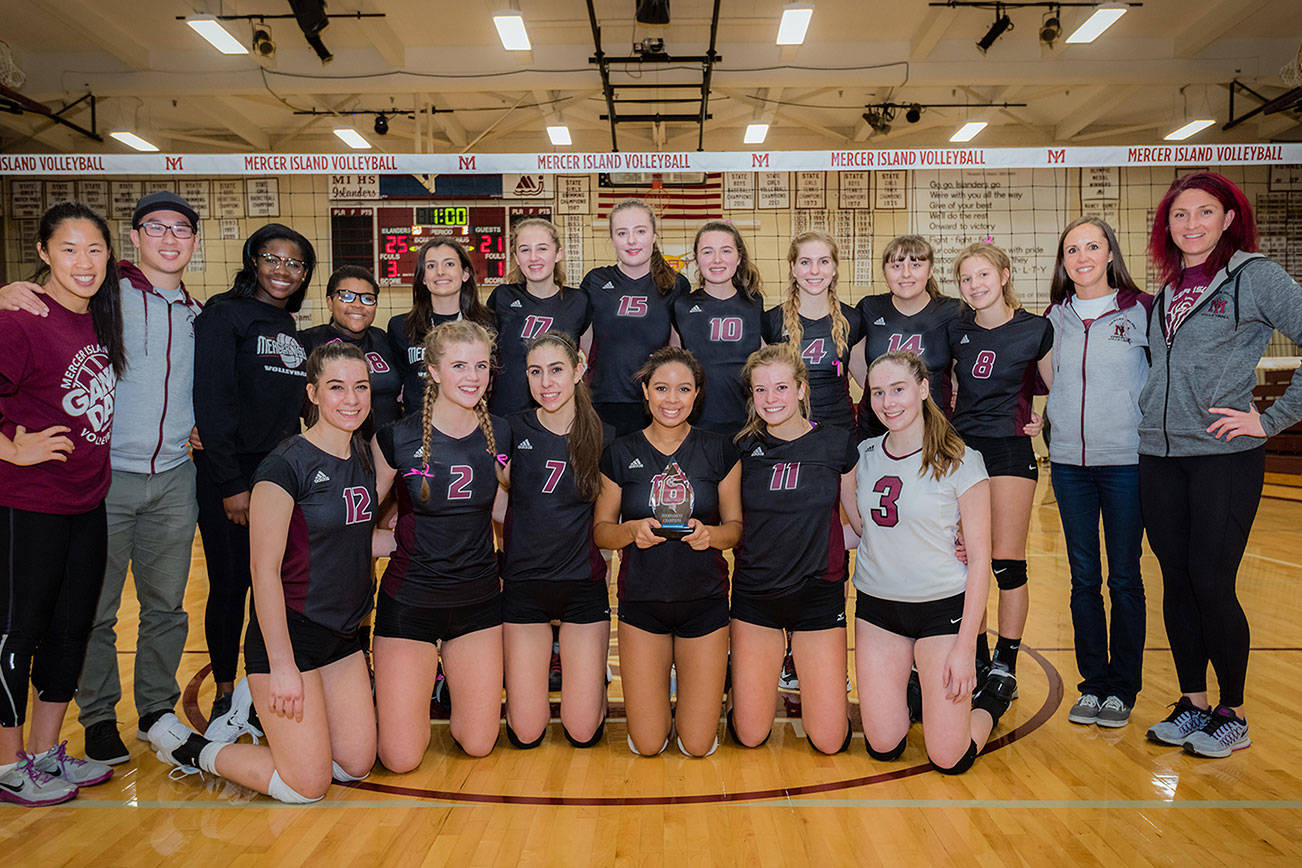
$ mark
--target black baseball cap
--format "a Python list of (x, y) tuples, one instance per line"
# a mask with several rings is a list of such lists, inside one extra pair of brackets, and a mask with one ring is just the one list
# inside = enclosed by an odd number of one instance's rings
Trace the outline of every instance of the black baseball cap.
[(168, 210), (180, 213), (187, 218), (193, 228), (197, 231), (199, 224), (199, 216), (190, 204), (182, 197), (170, 191), (157, 191), (148, 194), (139, 199), (132, 217), (132, 228), (139, 228), (144, 217), (155, 211)]

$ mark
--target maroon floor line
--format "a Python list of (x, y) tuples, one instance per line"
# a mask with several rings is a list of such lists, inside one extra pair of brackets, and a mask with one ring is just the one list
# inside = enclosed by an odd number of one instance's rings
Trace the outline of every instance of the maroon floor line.
[[(731, 793), (631, 797), (531, 796), (471, 793), (433, 790), (364, 781), (341, 785), (355, 789), (398, 796), (467, 803), (563, 806), (636, 806), (704, 804), (727, 802), (759, 801), (824, 793), (867, 786), (906, 778), (934, 770), (934, 766), (928, 762), (914, 766), (851, 779), (815, 784)], [(1062, 678), (1054, 666), (1036, 650), (1023, 645), (1021, 650), (1037, 661), (1045, 672), (1049, 689), (1044, 703), (1031, 718), (1009, 732), (989, 742), (982, 751), (984, 755), (1013, 743), (1044, 725), (1061, 706), (1064, 690)], [(211, 668), (205, 665), (187, 684), (183, 699), (184, 711), (200, 731), (207, 726), (198, 708), (197, 695), (199, 686)]]

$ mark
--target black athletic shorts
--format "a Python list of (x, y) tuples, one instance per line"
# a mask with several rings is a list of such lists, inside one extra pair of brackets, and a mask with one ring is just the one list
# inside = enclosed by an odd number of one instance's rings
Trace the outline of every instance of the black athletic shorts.
[[(286, 609), (286, 619), (296, 667), (301, 673), (319, 669), (364, 650), (359, 631), (345, 635), (313, 622), (297, 612)], [(244, 641), (245, 669), (248, 674), (268, 674), (270, 670), (269, 656), (255, 611), (250, 618)]]
[(566, 623), (582, 624), (608, 622), (611, 617), (607, 587), (605, 581), (580, 580), (558, 581), (535, 580), (505, 582), (502, 609), (504, 622), (526, 624), (547, 623), (556, 620)]
[(645, 407), (641, 402), (594, 402), (593, 407), (602, 421), (614, 428), (616, 437), (620, 437), (643, 429), (649, 424), (649, 416)]
[(621, 601), (618, 610), (619, 620), (632, 626), (653, 633), (663, 635), (673, 635), (680, 638), (699, 638), (727, 627), (729, 623), (728, 601), (726, 597), (713, 597), (702, 599), (678, 602), (636, 601)]
[(502, 597), (500, 593), (482, 602), (457, 606), (441, 607), (420, 607), (400, 603), (381, 590), (379, 594), (373, 631), (375, 636), (406, 639), (431, 643), (455, 639), (474, 632), (499, 626), (503, 623), (502, 610)]
[(794, 631), (811, 631), (846, 627), (845, 583), (840, 581), (833, 582), (815, 578), (809, 580), (801, 587), (785, 594), (760, 596), (734, 590), (732, 597), (731, 618), (764, 627)]
[(900, 636), (913, 639), (957, 634), (961, 625), (965, 596), (963, 591), (956, 595), (938, 600), (921, 602), (905, 602), (885, 600), (857, 591), (855, 612), (856, 618)]
[(1025, 478), (1034, 481), (1038, 479), (1038, 467), (1030, 436), (1000, 437), (984, 437), (963, 435), (963, 439), (967, 446), (981, 453), (989, 477), (1008, 476)]

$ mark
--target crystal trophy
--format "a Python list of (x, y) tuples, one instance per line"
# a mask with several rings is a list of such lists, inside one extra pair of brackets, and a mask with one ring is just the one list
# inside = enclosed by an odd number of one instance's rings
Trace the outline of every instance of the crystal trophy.
[(692, 529), (689, 524), (694, 504), (694, 494), (690, 481), (676, 462), (671, 462), (662, 472), (653, 478), (651, 485), (650, 504), (653, 515), (661, 526), (651, 532), (663, 538), (677, 540), (691, 533)]

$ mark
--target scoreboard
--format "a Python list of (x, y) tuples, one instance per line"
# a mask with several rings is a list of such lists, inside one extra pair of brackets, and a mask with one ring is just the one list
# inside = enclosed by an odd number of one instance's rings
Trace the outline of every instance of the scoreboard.
[(414, 280), (417, 253), (424, 244), (433, 237), (452, 237), (465, 248), (471, 259), (478, 287), (489, 287), (501, 284), (511, 267), (510, 228), (518, 221), (530, 216), (552, 217), (551, 205), (414, 204), (356, 208), (335, 207), (331, 209), (331, 237), (333, 260), (336, 267), (343, 264), (361, 265), (372, 270), (381, 286), (410, 286)]
[(450, 236), (460, 242), (470, 255), (478, 285), (489, 286), (501, 283), (509, 269), (504, 207), (429, 206), (377, 207), (377, 278), (383, 286), (411, 285), (415, 274), (417, 252), (431, 237)]

